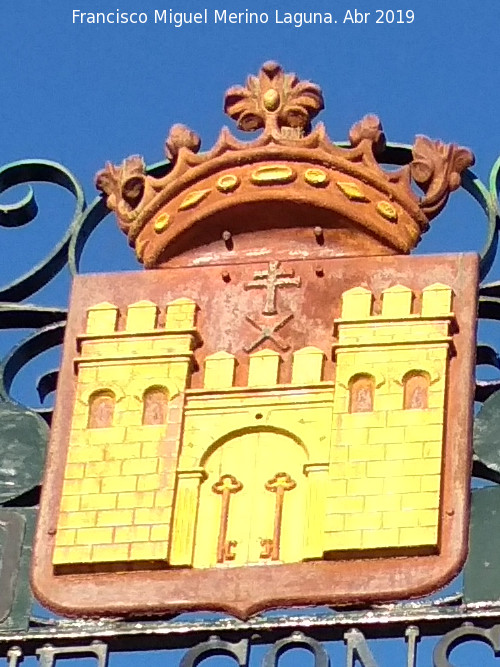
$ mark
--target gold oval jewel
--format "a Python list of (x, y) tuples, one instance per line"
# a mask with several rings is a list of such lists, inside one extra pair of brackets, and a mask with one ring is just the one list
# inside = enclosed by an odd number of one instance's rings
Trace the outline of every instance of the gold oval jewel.
[(234, 191), (238, 187), (240, 183), (240, 179), (236, 175), (232, 174), (226, 174), (219, 178), (216, 184), (217, 189), (222, 192), (227, 193)]
[(277, 110), (279, 106), (280, 102), (280, 96), (277, 90), (273, 88), (269, 88), (263, 96), (263, 102), (264, 106), (268, 111), (273, 112)]
[(204, 199), (206, 198), (211, 191), (210, 189), (200, 190), (194, 191), (188, 194), (181, 203), (178, 208), (179, 211), (185, 210), (193, 207), (200, 203)]
[(154, 222), (154, 229), (156, 233), (161, 233), (166, 229), (170, 222), (170, 215), (167, 213), (163, 213), (158, 216)]
[(376, 209), (379, 214), (391, 222), (395, 222), (398, 218), (398, 214), (396, 210), (392, 204), (387, 201), (381, 201), (376, 204)]
[(318, 168), (310, 168), (305, 171), (304, 176), (304, 180), (308, 183), (313, 186), (320, 186), (324, 185), (328, 183), (328, 176), (326, 172)]
[(273, 165), (257, 168), (251, 175), (251, 180), (254, 184), (261, 185), (279, 184), (292, 182), (296, 177), (296, 173), (289, 166)]
[(350, 182), (346, 182), (338, 181), (336, 184), (343, 194), (349, 199), (355, 201), (363, 201), (365, 202), (370, 200), (366, 196), (361, 190), (356, 183)]

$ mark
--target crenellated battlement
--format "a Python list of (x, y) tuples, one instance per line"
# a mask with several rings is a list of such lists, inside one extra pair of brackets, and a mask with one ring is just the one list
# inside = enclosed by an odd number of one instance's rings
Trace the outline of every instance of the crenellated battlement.
[[(341, 318), (335, 321), (341, 323), (385, 320), (412, 319), (439, 317), (448, 318), (453, 316), (452, 308), (453, 292), (450, 286), (440, 283), (435, 283), (422, 289), (421, 293), (415, 292), (403, 285), (399, 284), (389, 287), (381, 292), (381, 314), (377, 315), (373, 313), (373, 305), (376, 297), (371, 291), (361, 286), (357, 286), (342, 293), (341, 300)], [(421, 304), (417, 312), (413, 307), (415, 302)]]
[[(119, 307), (109, 302), (104, 302), (94, 305), (87, 310), (86, 331), (87, 336), (114, 335), (118, 333), (130, 333), (139, 334), (164, 332), (176, 332), (194, 329), (197, 306), (195, 302), (187, 298), (180, 298), (166, 304), (164, 316), (164, 325), (160, 328), (159, 323), (161, 311), (158, 305), (148, 300), (142, 300), (131, 304), (125, 309), (121, 311)], [(124, 323), (124, 327), (121, 331), (118, 325), (122, 316)]]
[(107, 301), (88, 308), (85, 333), (77, 337), (81, 356), (75, 359), (75, 365), (94, 360), (103, 362), (131, 358), (155, 359), (159, 357), (190, 356), (199, 339), (195, 324), (197, 306), (195, 302), (186, 298), (181, 298), (167, 304), (164, 311), (151, 301), (144, 300), (133, 303), (123, 310)]
[(375, 295), (367, 289), (361, 286), (348, 290), (342, 294), (341, 317), (335, 320), (334, 329), (338, 342), (335, 347), (398, 344), (403, 345), (425, 342), (444, 343), (449, 341), (450, 326), (455, 320), (452, 310), (453, 293), (450, 287), (443, 284), (437, 283), (424, 288), (420, 294), (403, 285), (393, 285), (382, 292), (380, 314), (373, 314)]
[[(274, 388), (279, 382), (280, 367), (283, 362), (281, 355), (276, 351), (269, 349), (263, 349), (250, 354), (248, 358), (248, 372), (247, 387), (265, 387)], [(324, 352), (317, 347), (309, 346), (296, 351), (292, 356), (291, 385), (316, 384), (324, 380), (323, 371), (325, 356)], [(234, 386), (236, 366), (238, 362), (236, 356), (224, 351), (219, 351), (206, 357), (204, 370), (203, 385), (205, 389), (223, 390)]]

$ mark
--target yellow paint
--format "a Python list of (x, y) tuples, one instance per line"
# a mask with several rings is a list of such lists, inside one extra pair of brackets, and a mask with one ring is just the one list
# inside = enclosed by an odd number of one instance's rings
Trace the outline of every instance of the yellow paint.
[(356, 183), (339, 181), (336, 184), (341, 191), (349, 200), (356, 201), (365, 202), (369, 201), (369, 200)]
[(451, 314), (452, 304), (452, 298), (453, 294), (451, 288), (445, 284), (436, 283), (427, 287), (422, 290), (422, 316), (445, 315)]
[[(330, 465), (331, 475), (347, 475), (347, 489), (329, 490), (327, 505), (329, 511), (339, 513), (346, 504), (353, 509), (346, 516), (344, 528), (337, 530), (332, 524), (326, 532), (326, 549), (333, 558), (336, 550), (377, 549), (393, 549), (420, 548), (427, 553), (438, 549), (439, 508), (446, 381), (450, 342), (451, 302), (451, 289), (445, 285), (433, 285), (423, 290), (421, 312), (412, 314), (413, 292), (404, 285), (393, 285), (382, 292), (382, 313), (377, 316), (370, 314), (372, 295), (361, 286), (343, 293), (341, 318), (336, 323), (337, 344), (335, 348), (336, 374), (337, 382), (334, 402), (340, 428), (334, 428), (332, 453), (337, 462)], [(360, 373), (372, 375), (376, 382), (373, 411), (348, 415), (350, 379)], [(404, 377), (413, 372), (425, 372), (430, 379), (428, 408), (403, 410)], [(360, 464), (367, 466), (364, 473)]]
[(234, 192), (232, 191), (236, 190), (240, 183), (240, 179), (236, 175), (232, 174), (225, 174), (217, 179), (216, 187), (220, 192), (227, 193)]
[(293, 354), (292, 377), (292, 384), (303, 384), (316, 383), (321, 381), (325, 356), (321, 350), (315, 347), (310, 346), (297, 351)]
[(153, 330), (156, 326), (156, 320), (158, 312), (158, 307), (151, 301), (144, 300), (129, 305), (127, 309), (126, 322), (126, 332), (141, 332), (149, 329)]
[(133, 510), (101, 510), (97, 512), (95, 525), (100, 526), (112, 526), (131, 525), (133, 522)]
[[(183, 397), (180, 393), (186, 386), (194, 342), (194, 321), (196, 304), (190, 299), (179, 299), (166, 306), (165, 327), (157, 330), (158, 305), (146, 300), (130, 304), (125, 314), (125, 330), (117, 332), (118, 310), (113, 304), (101, 304), (89, 310), (86, 335), (81, 338), (81, 355), (77, 361), (78, 380), (74, 416), (71, 432), (53, 562), (57, 565), (115, 563), (127, 561), (157, 559), (160, 549), (166, 559), (167, 545), (158, 539), (158, 534), (169, 535), (175, 476), (159, 473), (166, 469), (165, 456), (179, 441)], [(164, 387), (169, 400), (165, 424), (142, 426), (144, 394), (149, 387)], [(92, 393), (103, 390), (111, 392), (115, 399), (112, 425), (102, 428), (87, 428), (89, 404)], [(145, 509), (148, 514), (138, 519), (135, 513)], [(73, 545), (85, 547), (85, 551), (73, 551)], [(152, 528), (156, 529), (154, 541), (150, 537)]]
[(249, 363), (248, 386), (252, 387), (259, 386), (272, 386), (278, 383), (278, 377), (279, 365), (281, 361), (280, 355), (276, 352), (272, 350), (262, 350), (249, 355)]
[(56, 539), (56, 545), (59, 547), (67, 546), (71, 546), (75, 544), (76, 540), (76, 530), (74, 529), (62, 530), (62, 529), (57, 532)]
[(302, 558), (306, 559), (310, 558), (315, 559), (319, 558), (322, 554), (323, 550), (325, 523), (326, 519), (326, 492), (329, 471), (327, 462), (317, 464), (307, 464), (303, 467), (307, 485), (306, 489), (306, 516), (311, 518), (305, 522), (304, 533), (304, 545)]
[(204, 387), (211, 389), (219, 389), (233, 387), (234, 376), (236, 364), (236, 357), (226, 352), (222, 351), (213, 354), (206, 357), (205, 362)]
[(408, 316), (411, 312), (412, 301), (413, 295), (410, 289), (402, 285), (395, 285), (382, 292), (382, 316), (389, 318), (399, 319), (399, 318)]
[(342, 295), (342, 304), (341, 317), (346, 320), (357, 319), (362, 320), (370, 317), (373, 298), (372, 293), (366, 288), (359, 286), (346, 291)]
[[(210, 456), (205, 465), (208, 476), (200, 488), (200, 509), (195, 546), (194, 567), (206, 567), (216, 564), (216, 550), (221, 511), (221, 496), (213, 492), (212, 487), (225, 472), (232, 475), (242, 484), (242, 489), (231, 497), (227, 539), (237, 541), (234, 560), (226, 561), (230, 565), (241, 565), (247, 563), (262, 563), (271, 560), (262, 557), (261, 539), (272, 539), (276, 498), (276, 494), (266, 490), (266, 483), (285, 468), (297, 486), (285, 492), (283, 507), (282, 529), (279, 561), (293, 562), (301, 559), (303, 551), (304, 512), (300, 509), (304, 507), (306, 482), (304, 472), (305, 450), (288, 436), (264, 431), (235, 436), (217, 448)], [(283, 452), (286, 452), (286, 464), (283, 459)]]
[(96, 525), (96, 511), (75, 511), (73, 512), (65, 512), (60, 514), (59, 521), (59, 526), (61, 529), (68, 528), (75, 528), (92, 527)]
[(90, 562), (91, 556), (91, 546), (67, 546), (61, 547), (55, 546), (52, 562), (54, 566), (76, 564), (85, 564)]
[(204, 189), (191, 192), (184, 198), (178, 208), (179, 211), (187, 210), (196, 206), (207, 197), (210, 193), (212, 189)]
[[(205, 358), (197, 390), (187, 388), (198, 334), (195, 329), (196, 303), (183, 297), (166, 305), (166, 315), (158, 317), (159, 305), (145, 300), (131, 305), (120, 315), (126, 330), (115, 331), (119, 310), (109, 302), (90, 309), (77, 363), (78, 382), (53, 559), (54, 566), (114, 564), (160, 560), (167, 566), (221, 567), (273, 563), (278, 481), (284, 484), (278, 562), (345, 557), (367, 550), (389, 549), (397, 556), (410, 549), (428, 553), (438, 550), (444, 411), (453, 314), (451, 288), (441, 284), (428, 286), (419, 296), (403, 285), (390, 285), (376, 298), (381, 299), (381, 314), (371, 314), (375, 296), (362, 284), (344, 292), (334, 330), (335, 385), (324, 377), (325, 350), (307, 346), (285, 357), (290, 366), (279, 371), (284, 359), (273, 349), (259, 349), (248, 357), (247, 385), (235, 387), (236, 356), (222, 350)], [(115, 401), (112, 425), (87, 429), (89, 401), (96, 391), (112, 391)], [(144, 392), (150, 387), (163, 387), (169, 399), (165, 424), (142, 424)], [(404, 409), (404, 382), (413, 371), (429, 378), (428, 407)], [(358, 375), (373, 377), (373, 410), (349, 414), (351, 385)], [(224, 474), (229, 495), (226, 535), (220, 533)], [(412, 312), (416, 296), (422, 312)]]
[(291, 167), (282, 165), (270, 165), (261, 167), (253, 171), (251, 175), (251, 182), (257, 185), (267, 185), (288, 183), (294, 181), (296, 177), (296, 172)]
[(116, 329), (118, 313), (118, 309), (115, 305), (108, 302), (102, 302), (88, 309), (87, 314), (86, 332), (89, 334), (100, 334), (113, 333)]
[(310, 168), (305, 171), (304, 176), (304, 180), (309, 184), (316, 187), (320, 187), (326, 185), (329, 179), (327, 174), (324, 170), (317, 168)]
[(205, 476), (204, 469), (198, 469), (178, 471), (177, 476), (177, 489), (176, 504), (173, 525), (173, 538), (170, 550), (169, 561), (172, 565), (191, 566), (193, 562), (196, 520), (199, 501), (199, 487)]
[(167, 561), (168, 541), (162, 542), (138, 543), (131, 544), (130, 551), (130, 561), (140, 561), (144, 560), (148, 561), (153, 560)]
[(100, 492), (100, 485), (98, 480), (96, 480), (97, 484), (96, 493), (82, 495), (80, 499), (80, 506), (82, 510), (95, 509), (99, 510), (112, 509), (116, 508), (118, 497), (116, 493), (104, 494)]
[(159, 234), (163, 232), (167, 228), (171, 221), (171, 216), (166, 212), (161, 214), (155, 219), (154, 224), (154, 228), (155, 232)]
[(396, 222), (398, 218), (398, 214), (396, 208), (389, 202), (385, 201), (381, 201), (376, 204), (376, 209), (379, 214), (386, 219), (392, 222)]
[(95, 563), (97, 562), (102, 563), (111, 563), (119, 561), (125, 561), (129, 560), (129, 545), (125, 544), (116, 544), (111, 547), (107, 545), (96, 545), (92, 547), (92, 555), (90, 560)]
[(195, 302), (189, 299), (181, 298), (172, 302), (167, 305), (165, 328), (170, 331), (188, 329), (192, 329), (194, 325), (196, 306)]
[(117, 502), (117, 506), (119, 509), (134, 508), (140, 508), (153, 507), (155, 499), (155, 492), (137, 492), (122, 492), (118, 494)]
[(262, 98), (263, 104), (267, 111), (273, 112), (277, 110), (280, 104), (280, 96), (278, 91), (273, 88), (269, 88), (264, 94)]

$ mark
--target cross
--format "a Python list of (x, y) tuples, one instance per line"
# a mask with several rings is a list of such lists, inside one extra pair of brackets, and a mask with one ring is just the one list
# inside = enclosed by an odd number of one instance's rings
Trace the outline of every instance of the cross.
[(236, 541), (227, 541), (227, 534), (230, 498), (231, 494), (236, 493), (243, 488), (243, 484), (236, 479), (233, 475), (225, 474), (220, 477), (219, 481), (212, 486), (212, 491), (221, 495), (221, 510), (218, 539), (217, 548), (217, 562), (222, 563), (226, 560), (232, 560), (236, 557), (232, 550), (237, 545)]
[[(265, 485), (266, 490), (270, 491), (276, 494), (274, 526), (271, 555), (271, 560), (279, 560), (280, 556), (280, 544), (282, 517), (284, 497), (285, 492), (296, 488), (296, 482), (292, 479), (288, 473), (281, 472), (275, 474), (273, 478), (268, 481)], [(265, 547), (267, 545), (261, 545)]]
[(261, 324), (257, 322), (247, 315), (246, 320), (259, 331), (261, 335), (251, 344), (243, 348), (246, 353), (250, 353), (266, 340), (270, 340), (274, 342), (277, 347), (282, 351), (288, 350), (290, 346), (283, 341), (281, 337), (277, 335), (277, 331), (282, 328), (285, 324), (293, 318), (293, 314), (290, 313), (279, 321), (273, 325)]
[(254, 272), (254, 280), (244, 285), (244, 289), (262, 288), (266, 288), (266, 298), (262, 314), (267, 315), (272, 315), (277, 314), (276, 303), (276, 292), (278, 288), (290, 286), (300, 287), (301, 283), (300, 278), (294, 278), (294, 271), (287, 272), (279, 271), (280, 265), (280, 261), (271, 261), (267, 270), (258, 271)]

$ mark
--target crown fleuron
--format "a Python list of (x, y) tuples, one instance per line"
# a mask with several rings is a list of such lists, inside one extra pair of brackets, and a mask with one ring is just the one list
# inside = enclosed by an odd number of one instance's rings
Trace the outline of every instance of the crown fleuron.
[[(173, 125), (164, 147), (171, 166), (166, 175), (158, 178), (148, 175), (142, 158), (136, 156), (126, 159), (119, 168), (109, 164), (96, 177), (97, 188), (107, 194), (107, 206), (116, 212), (120, 228), (125, 232), (139, 259), (148, 268), (157, 268), (192, 247), (210, 246), (225, 233), (235, 239), (252, 231), (257, 245), (276, 230), (295, 230), (297, 243), (304, 243), (309, 230), (324, 232), (330, 255), (351, 255), (408, 253), (416, 246), (431, 221), (444, 207), (451, 192), (460, 185), (461, 173), (475, 162), (469, 149), (417, 136), (412, 149), (413, 160), (396, 171), (387, 172), (378, 164), (384, 160), (385, 138), (379, 118), (367, 115), (349, 131), (350, 147), (341, 147), (331, 142), (322, 123), (311, 129), (311, 121), (323, 108), (323, 95), (318, 85), (300, 80), (293, 74), (286, 74), (277, 63), (265, 63), (257, 76), (249, 76), (245, 86), (231, 88), (225, 95), (224, 110), (243, 132), (262, 131), (253, 142), (241, 142), (224, 127), (214, 147), (206, 153), (199, 153), (201, 141), (197, 134), (183, 125)], [(413, 182), (423, 191), (420, 198), (412, 189)]]

